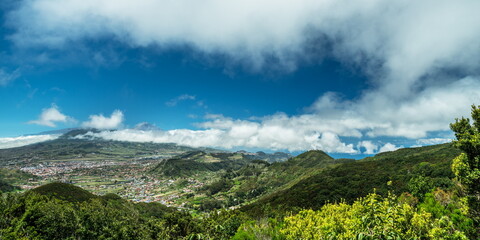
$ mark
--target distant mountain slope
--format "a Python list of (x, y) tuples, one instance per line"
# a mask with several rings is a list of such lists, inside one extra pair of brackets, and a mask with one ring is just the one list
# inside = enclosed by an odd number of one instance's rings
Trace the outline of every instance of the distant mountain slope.
[(202, 151), (191, 151), (166, 160), (164, 160), (152, 169), (151, 173), (167, 176), (174, 177), (186, 176), (195, 173), (208, 171), (214, 172), (222, 169), (226, 170), (230, 169), (231, 170), (238, 169), (251, 161), (248, 157), (241, 153), (209, 153)]
[(4, 149), (0, 149), (0, 166), (15, 165), (23, 163), (34, 162), (46, 160), (77, 160), (85, 159), (89, 160), (104, 159), (115, 159), (120, 160), (144, 157), (170, 157), (180, 153), (196, 150), (196, 148), (182, 146), (172, 143), (145, 143), (129, 142), (111, 141), (99, 139), (79, 139), (71, 138), (92, 130), (79, 129), (75, 129), (63, 135), (58, 139), (15, 148)]
[[(388, 190), (387, 181), (393, 181), (392, 190), (398, 193), (408, 191), (407, 184), (412, 177), (423, 174), (427, 177), (441, 181), (453, 177), (450, 167), (452, 159), (461, 153), (450, 144), (432, 146), (398, 150), (393, 152), (383, 153), (376, 156), (357, 161), (349, 162), (318, 171), (305, 178), (288, 188), (271, 194), (250, 205), (246, 206), (242, 209), (255, 215), (264, 211), (265, 207), (289, 211), (298, 208), (310, 208), (317, 209), (327, 202), (344, 201), (350, 202), (359, 197), (364, 196), (371, 192), (376, 188), (378, 193), (384, 193)], [(428, 168), (427, 172), (421, 168)]]

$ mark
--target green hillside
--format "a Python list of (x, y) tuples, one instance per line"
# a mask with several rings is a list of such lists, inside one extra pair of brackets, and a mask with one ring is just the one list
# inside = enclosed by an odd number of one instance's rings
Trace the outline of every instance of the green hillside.
[[(203, 187), (198, 193), (200, 198), (202, 194), (206, 193), (210, 199), (217, 201), (208, 208), (233, 207), (250, 202), (253, 202), (260, 197), (270, 194), (289, 187), (308, 176), (314, 172), (348, 162), (355, 161), (346, 159), (336, 160), (319, 150), (312, 150), (299, 155), (284, 162), (275, 162), (271, 164), (262, 160), (252, 160), (237, 170), (233, 169), (222, 169), (217, 175), (217, 177), (213, 177), (216, 181), (211, 182)], [(205, 207), (200, 209), (202, 211)]]
[(67, 133), (58, 139), (15, 148), (4, 149), (0, 149), (0, 166), (4, 166), (26, 164), (43, 161), (60, 160), (64, 161), (73, 160), (95, 160), (102, 159), (125, 160), (136, 158), (159, 158), (170, 157), (180, 153), (196, 150), (195, 148), (181, 146), (171, 143), (141, 143), (129, 142), (111, 141), (96, 139), (78, 139), (70, 138), (70, 135), (76, 135), (79, 130), (74, 130)]
[(286, 165), (291, 166), (293, 165), (302, 167), (306, 168), (310, 168), (315, 167), (321, 164), (332, 163), (336, 160), (324, 152), (320, 150), (312, 150), (303, 153), (289, 160)]
[[(243, 207), (243, 210), (255, 214), (261, 214), (266, 207), (285, 211), (289, 211), (302, 208), (309, 208), (318, 209), (326, 203), (342, 201), (351, 202), (359, 197), (365, 196), (375, 188), (379, 194), (385, 194), (390, 187), (395, 193), (410, 192), (409, 183), (414, 178), (422, 177), (421, 180), (425, 181), (425, 188), (443, 187), (447, 188), (453, 186), (450, 179), (454, 177), (450, 166), (453, 158), (462, 153), (450, 144), (431, 146), (399, 150), (391, 152), (378, 154), (377, 156), (356, 161), (348, 162), (324, 170), (320, 170), (301, 180), (287, 189), (273, 193), (248, 206)], [(387, 181), (392, 181), (392, 187), (387, 186)]]

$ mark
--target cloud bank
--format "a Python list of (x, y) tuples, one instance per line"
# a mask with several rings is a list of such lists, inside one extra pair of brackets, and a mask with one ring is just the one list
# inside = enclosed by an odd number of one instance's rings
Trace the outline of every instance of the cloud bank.
[[(166, 131), (142, 131), (127, 129), (118, 131), (98, 133), (94, 136), (113, 140), (147, 142), (171, 142), (196, 147), (209, 147), (234, 148), (239, 147), (297, 151), (312, 149), (320, 149), (328, 152), (373, 154), (378, 152), (393, 151), (399, 147), (389, 143), (381, 144), (363, 140), (364, 138), (375, 139), (386, 137), (418, 139), (417, 144), (426, 145), (445, 142), (445, 139), (435, 138), (428, 138), (431, 132), (449, 131), (449, 123), (453, 122), (455, 117), (468, 116), (470, 104), (480, 99), (480, 79), (468, 77), (446, 85), (427, 88), (419, 92), (415, 98), (407, 99), (402, 102), (396, 102), (387, 96), (362, 99), (358, 101), (342, 100), (337, 94), (329, 93), (322, 96), (308, 108), (309, 113), (291, 116), (281, 113), (250, 120), (235, 119), (213, 114), (205, 116), (205, 121), (197, 123), (198, 130), (181, 129)], [(356, 145), (344, 143), (341, 139), (346, 137), (359, 140)]]
[[(238, 1), (208, 0), (200, 2), (192, 0), (169, 1), (87, 0), (31, 0), (19, 2), (18, 8), (8, 14), (9, 26), (15, 30), (9, 38), (22, 48), (46, 47), (52, 49), (66, 49), (84, 41), (103, 39), (112, 39), (132, 47), (158, 47), (162, 49), (187, 46), (201, 53), (226, 55), (233, 61), (247, 63), (257, 70), (273, 66), (292, 72), (304, 61), (314, 61), (327, 56), (359, 69), (370, 79), (370, 88), (354, 99), (343, 99), (339, 93), (325, 93), (302, 114), (291, 116), (282, 113), (261, 117), (256, 121), (217, 117), (198, 124), (201, 130), (178, 129), (165, 132), (133, 132), (129, 130), (116, 131), (110, 138), (173, 142), (194, 146), (250, 146), (274, 149), (300, 150), (318, 148), (331, 152), (354, 152), (356, 146), (339, 141), (343, 137), (359, 138), (358, 146), (368, 152), (393, 150), (396, 146), (389, 144), (374, 146), (363, 141), (363, 137), (375, 138), (380, 137), (428, 138), (431, 132), (448, 130), (448, 124), (456, 117), (469, 115), (469, 105), (480, 102), (480, 13), (480, 1), (462, 0), (389, 1), (373, 0), (348, 1), (344, 0), (266, 0), (262, 1), (246, 0)], [(120, 127), (124, 115), (118, 110), (110, 118), (95, 114), (82, 126), (108, 129)], [(171, 101), (172, 106), (181, 100), (192, 99), (187, 97)]]
[(262, 129), (256, 132), (251, 132), (247, 129), (240, 130), (239, 128), (227, 130), (215, 129), (200, 130), (178, 129), (166, 131), (144, 131), (132, 129), (126, 129), (114, 131), (105, 131), (98, 133), (89, 133), (80, 137), (83, 138), (95, 137), (110, 140), (137, 142), (172, 143), (194, 147), (213, 147), (227, 149), (231, 149), (236, 147), (249, 148), (257, 148), (275, 150), (301, 151), (307, 149), (321, 149), (327, 152), (357, 153), (352, 144), (346, 144), (340, 141), (339, 137), (332, 133), (304, 135), (290, 131), (284, 131), (284, 129), (276, 129), (272, 127)]
[[(165, 48), (176, 46), (189, 45), (201, 52), (228, 54), (232, 59), (245, 60), (261, 67), (265, 64), (273, 64), (268, 59), (275, 58), (284, 67), (294, 69), (299, 58), (311, 57), (307, 53), (319, 54), (315, 49), (326, 51), (325, 45), (332, 47), (335, 55), (339, 58), (366, 66), (371, 70), (377, 70), (380, 65), (381, 74), (392, 76), (392, 80), (401, 78), (408, 82), (414, 81), (427, 72), (438, 68), (458, 66), (468, 69), (478, 69), (479, 52), (480, 18), (476, 10), (480, 8), (480, 2), (468, 0), (451, 1), (445, 0), (405, 1), (399, 0), (391, 1), (369, 0), (352, 1), (342, 0), (300, 0), (296, 1), (282, 0), (236, 0), (232, 1), (210, 0), (199, 2), (192, 0), (170, 1), (132, 0), (68, 0), (64, 1), (46, 0), (21, 1), (18, 8), (8, 15), (9, 25), (17, 31), (10, 38), (20, 46), (47, 46), (53, 48), (69, 47), (72, 42), (110, 37), (132, 46), (145, 47), (155, 45)], [(403, 83), (389, 82), (394, 85)], [(397, 89), (401, 92), (408, 89)]]
[(56, 123), (60, 123), (75, 122), (75, 119), (72, 118), (61, 113), (57, 105), (53, 104), (50, 108), (43, 109), (42, 112), (37, 120), (33, 120), (28, 122), (30, 124), (34, 124), (51, 127), (56, 127)]
[(124, 119), (124, 117), (123, 113), (119, 110), (115, 110), (111, 115), (110, 117), (106, 117), (102, 114), (96, 115), (90, 115), (89, 118), (91, 120), (82, 123), (82, 127), (88, 128), (105, 129), (115, 129), (121, 127)]
[(0, 138), (0, 149), (19, 147), (36, 143), (51, 140), (53, 140), (59, 137), (61, 135), (32, 135), (30, 136), (24, 136), (8, 138)]

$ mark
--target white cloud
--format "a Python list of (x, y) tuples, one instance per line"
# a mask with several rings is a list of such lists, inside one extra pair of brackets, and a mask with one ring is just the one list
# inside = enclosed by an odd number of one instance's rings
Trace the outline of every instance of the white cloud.
[(0, 149), (12, 148), (17, 147), (23, 146), (40, 142), (48, 141), (49, 140), (53, 140), (59, 137), (61, 135), (33, 135), (29, 136), (25, 136), (6, 138), (0, 138)]
[(370, 141), (362, 141), (357, 144), (357, 148), (358, 148), (360, 152), (361, 148), (365, 148), (364, 154), (374, 154), (378, 150), (378, 146)]
[(165, 103), (167, 106), (172, 107), (176, 106), (179, 102), (187, 100), (195, 100), (196, 98), (196, 96), (185, 94), (184, 94), (170, 100)]
[(427, 137), (429, 132), (449, 130), (449, 123), (453, 122), (455, 117), (468, 116), (471, 104), (480, 101), (480, 77), (468, 77), (440, 86), (429, 87), (417, 92), (414, 96), (399, 101), (382, 92), (369, 92), (356, 101), (343, 101), (334, 95), (328, 93), (322, 97), (310, 108), (311, 118), (318, 122), (317, 129), (330, 126), (330, 131), (342, 136), (361, 136), (378, 137), (385, 136), (392, 137), (421, 138)]
[(386, 143), (386, 144), (381, 147), (380, 146), (379, 153), (391, 151), (394, 151), (400, 148), (403, 148), (403, 146), (398, 147), (395, 145), (390, 143)]
[[(262, 148), (275, 150), (284, 149), (292, 151), (319, 149), (329, 152), (350, 153), (358, 153), (361, 147), (365, 148), (365, 154), (373, 154), (378, 148), (378, 152), (396, 150), (396, 146), (389, 144), (380, 147), (369, 141), (362, 141), (363, 137), (375, 138), (382, 137), (398, 137), (412, 139), (425, 138), (432, 132), (449, 130), (449, 123), (453, 122), (455, 117), (468, 116), (470, 109), (470, 104), (480, 100), (480, 79), (469, 77), (445, 85), (425, 89), (410, 99), (400, 102), (373, 92), (356, 101), (344, 101), (334, 94), (329, 93), (318, 99), (309, 109), (309, 113), (292, 116), (281, 113), (248, 120), (233, 119), (216, 114), (205, 115), (205, 122), (197, 123), (197, 127), (204, 130), (192, 130), (180, 129), (163, 132), (133, 132), (129, 130), (102, 133), (102, 137), (109, 139), (134, 141), (172, 142), (197, 147), (201, 146), (229, 148), (240, 147)], [(341, 140), (342, 137), (358, 138), (359, 142), (356, 147)]]
[[(171, 1), (131, 0), (69, 0), (65, 1), (43, 0), (21, 1), (17, 9), (8, 14), (9, 22), (17, 30), (10, 38), (20, 46), (47, 46), (53, 48), (72, 47), (72, 42), (107, 37), (112, 37), (131, 46), (147, 47), (153, 45), (164, 47), (191, 45), (195, 49), (202, 52), (227, 54), (231, 59), (249, 62), (258, 67), (275, 64), (270, 61), (266, 65), (265, 58), (275, 57), (284, 69), (295, 69), (298, 62), (327, 51), (344, 63), (357, 65), (368, 74), (372, 86), (354, 101), (343, 101), (333, 93), (326, 94), (312, 106), (314, 116), (303, 115), (297, 118), (307, 121), (332, 122), (335, 128), (332, 132), (340, 136), (361, 135), (360, 131), (367, 131), (369, 136), (403, 136), (411, 138), (425, 137), (428, 131), (445, 130), (452, 117), (467, 115), (468, 107), (473, 103), (479, 102), (480, 50), (480, 14), (476, 13), (480, 6), (480, 1), (462, 0), (457, 1), (437, 0), (413, 1), (394, 0), (390, 1), (370, 0), (351, 1), (343, 0), (266, 0), (262, 1), (248, 0), (236, 1), (210, 0), (199, 2), (191, 0)], [(195, 96), (184, 94), (167, 102), (166, 106), (174, 106), (181, 100), (194, 100)], [(452, 77), (443, 72), (456, 72), (465, 77)], [(334, 118), (339, 116), (340, 122), (333, 122)]]
[(90, 115), (89, 118), (91, 120), (82, 123), (82, 126), (87, 128), (106, 129), (113, 129), (121, 127), (124, 119), (124, 117), (123, 113), (119, 110), (115, 110), (111, 115), (110, 117), (106, 117), (102, 114), (96, 115)]
[(65, 123), (70, 122), (74, 122), (76, 121), (72, 118), (61, 113), (58, 108), (57, 105), (53, 104), (50, 108), (43, 109), (42, 112), (37, 120), (33, 120), (28, 122), (30, 124), (34, 124), (46, 126), (51, 127), (56, 127), (56, 123), (59, 122)]
[[(309, 113), (293, 116), (278, 114), (263, 117), (258, 120), (238, 120), (215, 116), (198, 125), (204, 130), (195, 131), (182, 129), (165, 132), (159, 136), (155, 134), (147, 138), (157, 141), (170, 141), (195, 146), (250, 146), (293, 150), (323, 148), (327, 151), (354, 152), (353, 146), (341, 142), (339, 137), (383, 137), (428, 138), (430, 132), (448, 130), (448, 125), (456, 117), (469, 115), (469, 105), (480, 102), (480, 23), (480, 1), (462, 0), (457, 1), (441, 0), (394, 0), (390, 1), (372, 0), (351, 1), (343, 0), (271, 0), (257, 1), (253, 0), (231, 1), (216, 0), (196, 1), (107, 0), (103, 1), (85, 0), (30, 0), (21, 2), (16, 10), (8, 15), (10, 25), (17, 30), (10, 37), (19, 47), (44, 46), (63, 49), (83, 40), (113, 37), (129, 46), (140, 47), (158, 46), (164, 48), (187, 45), (203, 53), (224, 54), (234, 61), (249, 62), (255, 70), (278, 63), (286, 71), (293, 71), (300, 62), (329, 54), (346, 64), (352, 64), (362, 69), (370, 79), (371, 87), (353, 100), (344, 100), (334, 93), (324, 94), (308, 109)], [(124, 115), (120, 113), (120, 118), (93, 116), (87, 125), (116, 126), (121, 124)], [(184, 99), (173, 99), (165, 104), (174, 106), (181, 100), (193, 100), (194, 96), (184, 95)], [(379, 151), (396, 148), (393, 144), (385, 144)], [(121, 138), (120, 131), (114, 137)], [(122, 133), (136, 135), (128, 131)]]
[[(235, 0), (231, 1), (209, 0), (200, 2), (193, 0), (172, 1), (130, 0), (68, 0), (64, 1), (46, 0), (21, 1), (16, 10), (8, 15), (9, 22), (17, 31), (10, 37), (20, 46), (48, 46), (55, 48), (69, 46), (69, 42), (113, 36), (118, 40), (132, 46), (149, 46), (154, 45), (165, 47), (189, 45), (200, 51), (208, 53), (226, 53), (232, 58), (259, 66), (266, 65), (266, 58), (274, 56), (286, 69), (295, 69), (299, 58), (309, 58), (313, 48), (326, 52), (324, 45), (329, 45), (338, 58), (377, 70), (381, 66), (379, 74), (390, 75), (387, 86), (399, 86), (392, 94), (398, 94), (408, 90), (409, 83), (416, 80), (427, 72), (445, 66), (458, 66), (464, 69), (478, 68), (480, 28), (480, 17), (475, 10), (480, 9), (480, 2), (468, 0), (451, 1), (445, 0), (406, 1), (400, 0), (391, 1), (369, 0), (352, 1), (344, 0), (262, 0)], [(326, 43), (333, 40), (333, 44)]]
[(300, 132), (280, 126), (268, 125), (261, 125), (254, 123), (244, 122), (225, 129), (221, 128), (213, 128), (201, 130), (178, 129), (166, 131), (157, 130), (145, 131), (130, 129), (126, 129), (114, 131), (105, 131), (98, 133), (90, 133), (86, 135), (112, 140), (140, 142), (173, 143), (195, 147), (216, 147), (228, 149), (236, 147), (259, 148), (275, 150), (287, 150), (294, 151), (310, 149), (321, 149), (328, 152), (357, 153), (352, 144), (346, 144), (342, 142), (336, 134), (326, 132), (322, 134)]
[(0, 86), (6, 86), (6, 85), (20, 77), (20, 70), (18, 69), (12, 72), (9, 72), (3, 69), (0, 69)]

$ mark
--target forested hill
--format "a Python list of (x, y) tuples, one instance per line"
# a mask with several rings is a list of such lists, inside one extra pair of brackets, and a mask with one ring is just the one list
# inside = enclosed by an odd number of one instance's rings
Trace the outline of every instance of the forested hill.
[[(453, 186), (451, 166), (452, 159), (462, 153), (449, 143), (440, 145), (403, 149), (379, 154), (375, 156), (356, 161), (351, 161), (325, 169), (320, 169), (306, 178), (301, 180), (289, 188), (271, 194), (250, 205), (244, 206), (243, 210), (254, 215), (264, 215), (264, 209), (276, 209), (283, 212), (304, 208), (318, 209), (326, 203), (342, 201), (351, 202), (357, 198), (364, 196), (376, 189), (377, 193), (384, 194), (390, 189), (397, 193), (412, 192), (418, 195), (424, 194), (436, 187), (448, 188)], [(392, 181), (391, 187), (386, 186), (388, 181)]]

